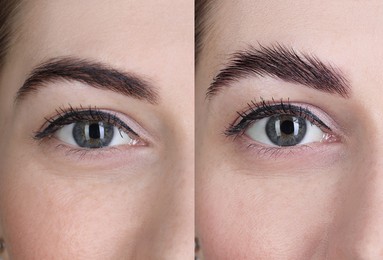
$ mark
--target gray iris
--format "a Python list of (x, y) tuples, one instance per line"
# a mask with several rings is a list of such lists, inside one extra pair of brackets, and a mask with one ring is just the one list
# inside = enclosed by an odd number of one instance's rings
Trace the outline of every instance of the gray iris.
[(109, 145), (113, 139), (114, 133), (114, 126), (110, 124), (103, 122), (79, 122), (74, 125), (72, 133), (73, 137), (76, 142), (78, 146), (88, 148), (101, 148)]
[(302, 118), (289, 115), (280, 115), (271, 117), (266, 124), (266, 133), (272, 143), (279, 146), (291, 146), (299, 144), (303, 139), (306, 133), (307, 128), (306, 124), (306, 120)]

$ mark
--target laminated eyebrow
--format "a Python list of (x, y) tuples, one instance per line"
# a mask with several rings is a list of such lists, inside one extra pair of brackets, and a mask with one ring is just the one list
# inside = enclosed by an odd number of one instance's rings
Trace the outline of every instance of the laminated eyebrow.
[(277, 43), (270, 46), (265, 46), (259, 45), (259, 47), (250, 46), (246, 49), (235, 52), (229, 60), (228, 65), (221, 69), (214, 78), (206, 93), (206, 98), (210, 100), (226, 88), (231, 87), (231, 83), (235, 82), (248, 76), (263, 77), (267, 76), (279, 79), (287, 82), (294, 83), (317, 90), (328, 93), (338, 95), (344, 98), (349, 98), (351, 91), (349, 81), (340, 69), (327, 63), (323, 62), (313, 54), (303, 53)]
[(49, 84), (45, 84), (53, 81), (60, 80), (78, 81), (92, 87), (104, 90), (110, 90), (115, 92), (121, 94), (141, 100), (144, 100), (152, 104), (158, 104), (159, 98), (156, 88), (141, 76), (121, 71), (111, 67), (103, 63), (74, 57), (61, 57), (51, 59), (41, 64), (34, 69), (18, 91), (15, 101), (18, 102), (28, 95), (45, 87), (55, 85)]

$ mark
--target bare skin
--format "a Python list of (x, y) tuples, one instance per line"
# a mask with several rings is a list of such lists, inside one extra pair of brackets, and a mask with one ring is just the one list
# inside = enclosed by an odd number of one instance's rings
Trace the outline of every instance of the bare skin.
[[(212, 31), (207, 36), (196, 70), (196, 150), (196, 216), (197, 230), (205, 260), (226, 259), (378, 259), (383, 258), (382, 184), (383, 128), (381, 123), (383, 106), (381, 101), (383, 77), (381, 71), (383, 33), (381, 29), (383, 6), (380, 1), (325, 1), (320, 3), (312, 1), (260, 1), (242, 0), (238, 1), (221, 1), (209, 18), (213, 23)], [(250, 75), (231, 83), (210, 100), (205, 99), (206, 92), (215, 75), (227, 64), (231, 53), (246, 49), (250, 45), (259, 49), (261, 45), (267, 47), (277, 44), (294, 49), (297, 53), (314, 55), (325, 64), (333, 66), (347, 78), (350, 88), (348, 97), (327, 93), (276, 77)], [(305, 145), (306, 149), (297, 147), (285, 147), (281, 150), (263, 149), (270, 147), (244, 134), (234, 139), (222, 134), (228, 126), (239, 118), (237, 111), (242, 112), (249, 110), (248, 103), (262, 101), (289, 100), (293, 104), (308, 106), (331, 128), (332, 141), (314, 140)]]
[[(156, 1), (49, 1), (30, 1), (22, 7), (15, 43), (10, 50), (0, 77), (0, 122), (2, 130), (0, 134), (0, 162), (1, 168), (0, 185), (1, 231), (6, 243), (9, 259), (187, 259), (193, 257), (194, 208), (193, 203), (194, 187), (194, 139), (193, 69), (193, 3), (189, 1), (165, 1), (160, 4)], [(103, 63), (110, 67), (142, 77), (153, 85), (158, 95), (158, 103), (154, 104), (107, 90), (96, 89), (79, 82), (59, 80), (48, 83), (19, 102), (14, 103), (14, 96), (32, 69), (49, 59), (58, 57), (74, 57)], [(55, 117), (57, 109), (66, 109), (69, 105), (75, 108), (85, 108), (92, 107), (116, 114), (140, 136), (140, 145), (121, 145), (111, 149), (102, 148), (97, 151), (73, 152), (75, 148), (54, 135), (38, 141), (32, 137), (46, 123), (44, 118)]]

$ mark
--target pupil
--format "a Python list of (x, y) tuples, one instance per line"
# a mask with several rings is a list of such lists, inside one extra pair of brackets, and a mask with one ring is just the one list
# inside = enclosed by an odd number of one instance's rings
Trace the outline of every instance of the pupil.
[(287, 135), (289, 135), (293, 133), (294, 133), (294, 122), (290, 120), (286, 120), (281, 123), (280, 128), (283, 133)]
[(100, 134), (100, 129), (99, 125), (94, 123), (94, 124), (89, 125), (89, 137), (93, 139), (99, 139), (101, 135)]

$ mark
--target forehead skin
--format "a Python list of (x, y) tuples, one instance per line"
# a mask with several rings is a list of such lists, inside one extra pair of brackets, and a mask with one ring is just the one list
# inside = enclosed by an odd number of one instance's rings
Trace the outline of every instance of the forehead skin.
[(171, 73), (174, 66), (188, 59), (190, 55), (186, 52), (192, 47), (187, 42), (188, 36), (185, 31), (189, 32), (192, 22), (181, 15), (170, 15), (183, 13), (190, 5), (187, 0), (169, 4), (158, 4), (154, 1), (148, 1), (138, 4), (133, 1), (116, 1), (112, 3), (101, 1), (60, 1), (40, 1), (27, 1), (22, 10), (19, 30), (17, 36), (18, 40), (11, 50), (9, 55), (14, 60), (24, 61), (20, 69), (27, 71), (33, 65), (48, 57), (52, 57), (81, 54), (82, 58), (96, 57), (100, 60), (127, 70), (132, 70), (140, 74), (152, 74), (158, 70), (157, 63), (162, 60), (166, 61), (170, 59), (175, 52), (179, 55), (180, 59), (173, 59), (173, 63), (161, 62), (164, 68), (161, 72), (161, 77), (154, 78), (161, 86), (164, 81), (176, 81), (178, 76)]
[[(376, 214), (381, 204), (381, 194), (376, 187), (381, 184), (381, 148), (383, 128), (381, 124), (382, 108), (381, 102), (383, 77), (381, 71), (383, 35), (383, 5), (381, 1), (263, 1), (242, 0), (235, 1), (223, 0), (216, 4), (216, 10), (211, 12), (212, 30), (206, 35), (204, 48), (201, 53), (196, 71), (197, 155), (196, 198), (197, 202), (197, 228), (202, 240), (201, 247), (208, 259), (324, 259), (326, 255), (331, 259), (346, 259), (358, 256), (362, 259), (371, 259), (381, 255), (381, 232), (374, 229), (371, 222), (381, 229), (381, 214)], [(227, 107), (236, 105), (229, 102), (227, 96), (239, 99), (244, 105), (260, 95), (250, 87), (255, 82), (255, 78), (247, 79), (248, 86), (242, 86), (240, 91), (226, 90), (218, 95), (208, 104), (205, 99), (206, 90), (212, 79), (224, 65), (231, 53), (243, 49), (250, 44), (268, 46), (277, 42), (306, 53), (313, 53), (322, 60), (336, 65), (350, 78), (353, 94), (349, 100), (343, 100), (297, 87), (275, 87), (270, 91), (261, 89), (262, 97), (289, 98), (305, 102), (313, 102), (333, 112), (335, 119), (349, 130), (349, 139), (345, 145), (348, 149), (347, 159), (326, 170), (307, 166), (306, 172), (311, 176), (306, 179), (254, 177), (250, 171), (258, 166), (247, 164), (237, 165), (234, 158), (240, 157), (222, 149), (213, 150), (216, 143), (224, 147), (231, 145), (229, 140), (224, 144), (201, 129), (215, 123), (223, 125), (221, 117), (214, 118), (214, 108), (224, 106), (219, 102), (228, 101)], [(286, 169), (296, 169), (294, 165), (286, 163)], [(366, 202), (371, 208), (358, 207)], [(358, 189), (364, 190), (363, 196), (353, 195), (360, 194)], [(271, 163), (264, 171), (272, 171)], [(367, 171), (371, 174), (369, 179), (364, 175)], [(318, 155), (319, 164), (324, 160)], [(275, 86), (283, 83), (273, 82)], [(347, 205), (341, 201), (348, 200)], [(376, 195), (376, 200), (371, 199)]]
[[(18, 22), (15, 43), (9, 51), (4, 68), (0, 76), (0, 124), (8, 129), (1, 132), (1, 152), (2, 192), (7, 196), (1, 196), (2, 210), (2, 223), (16, 259), (43, 259), (61, 256), (66, 259), (126, 259), (130, 256), (147, 259), (186, 259), (192, 256), (193, 230), (193, 121), (180, 119), (180, 112), (186, 119), (194, 118), (193, 105), (193, 19), (193, 1), (113, 1), (37, 0), (24, 2)], [(83, 179), (67, 169), (65, 164), (52, 169), (50, 165), (42, 165), (37, 153), (25, 153), (21, 147), (15, 147), (16, 140), (12, 133), (25, 133), (31, 129), (20, 129), (21, 119), (26, 110), (34, 111), (33, 103), (41, 113), (31, 113), (31, 118), (39, 116), (42, 121), (45, 113), (53, 114), (55, 110), (47, 111), (35, 100), (51, 104), (57, 102), (57, 106), (73, 101), (113, 109), (126, 111), (129, 116), (147, 121), (148, 132), (155, 132), (159, 140), (154, 152), (156, 163), (131, 167), (120, 162), (124, 166), (113, 170), (105, 169), (103, 174), (96, 174), (94, 178)], [(35, 95), (31, 95), (15, 109), (13, 98), (32, 68), (48, 59), (61, 56), (73, 56), (105, 63), (121, 70), (135, 73), (144, 77), (156, 86), (161, 102), (155, 107), (127, 97), (91, 89), (88, 94), (84, 91), (77, 95), (71, 95), (72, 88), (64, 83), (69, 88), (45, 88)], [(107, 180), (107, 175), (113, 173), (122, 168), (123, 181)], [(27, 135), (19, 144), (39, 150)], [(55, 93), (66, 94), (64, 101)], [(72, 167), (80, 174), (84, 169)], [(68, 175), (74, 178), (61, 178)], [(149, 169), (147, 165), (156, 166)]]

